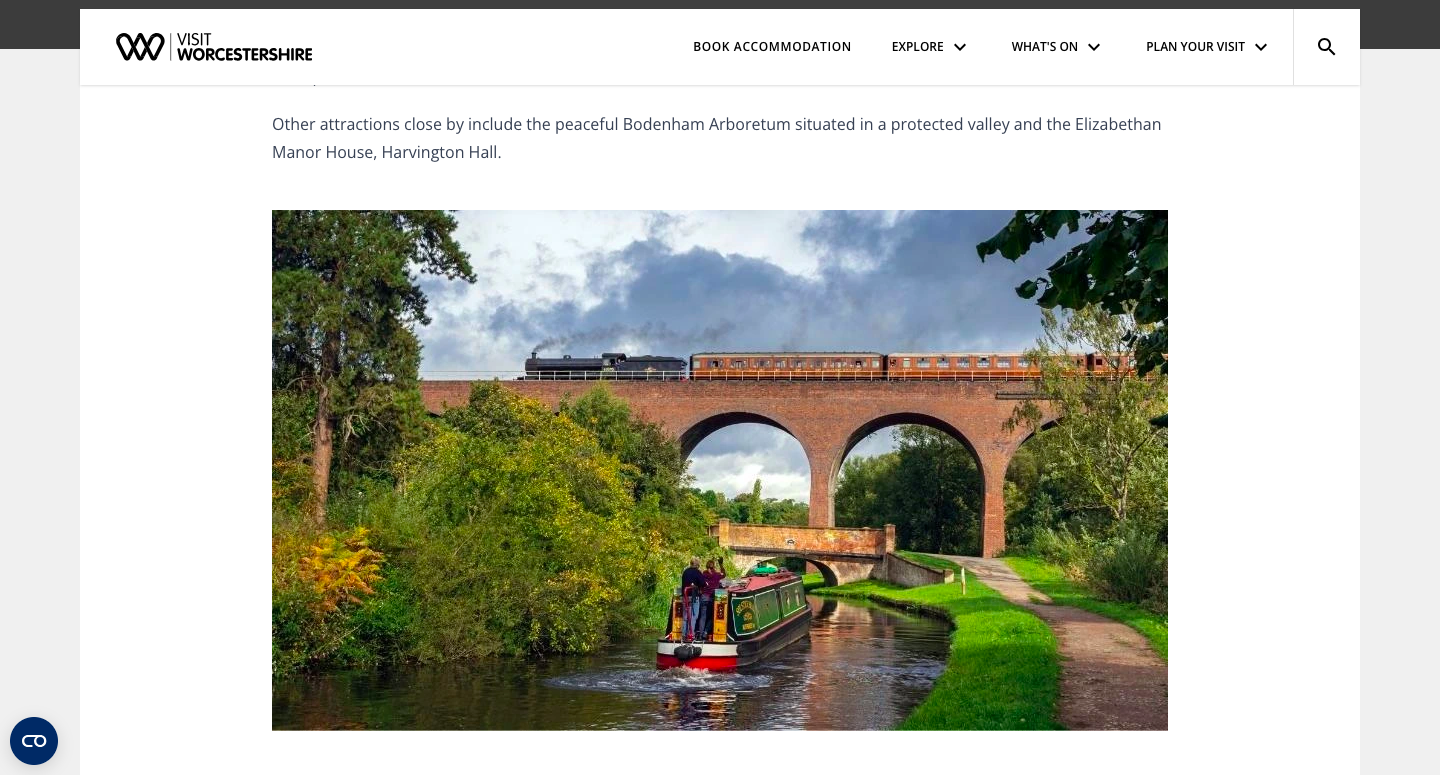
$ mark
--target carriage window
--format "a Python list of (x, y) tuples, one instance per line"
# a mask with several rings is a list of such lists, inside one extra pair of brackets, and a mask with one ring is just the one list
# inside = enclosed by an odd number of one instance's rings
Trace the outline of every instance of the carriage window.
[(747, 362), (743, 359), (732, 359), (731, 364), (732, 368), (745, 368)]
[(930, 362), (930, 358), (926, 357), (922, 357), (918, 359), (917, 367), (922, 368), (929, 368), (931, 364)]
[(990, 365), (990, 359), (987, 357), (980, 357), (977, 362), (978, 367), (984, 368), (988, 368)]
[(768, 368), (770, 364), (769, 359), (762, 359), (757, 361), (756, 368)]
[(775, 364), (776, 368), (787, 368), (787, 359), (776, 359)]
[(911, 363), (911, 359), (909, 358), (904, 358), (902, 359), (903, 363), (903, 367), (910, 367)]
[(961, 357), (957, 359), (957, 368), (969, 368), (970, 364), (970, 360), (968, 356), (966, 357)]
[(1026, 368), (1030, 365), (1028, 358), (1022, 357), (1018, 359), (1018, 366), (1022, 368)]
[(854, 367), (857, 368), (862, 368), (863, 366), (863, 360), (857, 360), (855, 361), (854, 362)]
[(937, 368), (949, 368), (949, 361), (948, 357), (942, 356), (937, 359), (936, 364)]
[(871, 364), (872, 368), (879, 368), (881, 364), (880, 359), (872, 359)]
[(1010, 368), (1010, 358), (1000, 358), (997, 362), (997, 368)]
[(710, 360), (710, 368), (720, 368), (721, 362), (718, 360)]

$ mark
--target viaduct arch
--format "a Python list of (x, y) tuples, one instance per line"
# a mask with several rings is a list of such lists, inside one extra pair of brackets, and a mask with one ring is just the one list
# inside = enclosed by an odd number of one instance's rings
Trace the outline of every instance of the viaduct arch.
[[(813, 527), (834, 527), (834, 489), (843, 459), (858, 442), (875, 431), (895, 425), (918, 424), (936, 428), (961, 441), (976, 457), (983, 483), (982, 554), (991, 558), (1004, 549), (1004, 477), (1012, 455), (1031, 433), (1027, 428), (1004, 429), (1019, 400), (1035, 397), (1030, 382), (859, 381), (855, 382), (701, 381), (608, 381), (604, 383), (640, 417), (658, 424), (679, 441), (687, 456), (704, 438), (722, 428), (741, 423), (759, 423), (778, 428), (798, 439), (810, 464), (811, 483), (809, 524)], [(594, 387), (593, 382), (501, 380), (501, 386), (553, 407)], [(438, 413), (469, 401), (470, 381), (421, 381), (421, 395), (428, 410)], [(1057, 419), (1050, 413), (1045, 422)]]

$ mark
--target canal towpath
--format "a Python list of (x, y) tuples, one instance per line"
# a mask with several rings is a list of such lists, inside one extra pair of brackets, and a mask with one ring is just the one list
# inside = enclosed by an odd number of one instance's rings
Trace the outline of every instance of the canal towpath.
[(1168, 726), (1168, 668), (1141, 635), (1127, 625), (1078, 608), (1053, 604), (1049, 598), (1023, 581), (1003, 560), (949, 555), (932, 555), (957, 563), (1013, 603), (1033, 612), (1054, 631), (1062, 659), (1058, 719), (1061, 725), (1071, 730), (1166, 730)]

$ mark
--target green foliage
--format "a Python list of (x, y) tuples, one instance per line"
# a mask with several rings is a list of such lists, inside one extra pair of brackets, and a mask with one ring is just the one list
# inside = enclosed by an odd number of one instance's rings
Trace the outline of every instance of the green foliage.
[(806, 560), (800, 558), (790, 557), (785, 557), (781, 558), (776, 558), (771, 561), (771, 564), (779, 568), (787, 569), (799, 575), (804, 575), (808, 564)]
[(1168, 592), (1168, 547), (1151, 528), (1136, 519), (1120, 525), (1094, 547), (1085, 565), (1085, 580), (1105, 598), (1122, 602), (1144, 604), (1156, 611), (1165, 611)]
[(1027, 584), (1049, 597), (1055, 604), (1082, 608), (1129, 625), (1145, 636), (1162, 659), (1168, 660), (1168, 619), (1166, 615), (1132, 604), (1103, 600), (1068, 576), (1062, 567), (1049, 563), (1038, 557), (1012, 556), (1003, 559)]
[(1167, 610), (1168, 584), (1168, 547), (1151, 526), (1136, 520), (1119, 525), (1104, 535), (1091, 534), (1082, 527), (1076, 534), (1065, 528), (1039, 530), (1030, 546), (1025, 549), (1051, 564), (1098, 599), (1141, 605), (1150, 610), (1162, 613)]
[[(713, 556), (719, 553), (704, 529), (707, 512), (699, 498), (674, 483), (686, 481), (678, 449), (654, 450), (649, 427), (612, 412), (607, 396), (586, 395), (560, 414), (487, 382), (473, 387), (470, 404), (430, 423), (422, 438), (401, 450), (389, 479), (358, 479), (333, 497), (328, 532), (318, 532), (292, 512), (276, 511), (273, 583), (273, 664), (277, 674), (315, 664), (365, 664), (398, 660), (443, 661), (487, 655), (590, 651), (612, 638), (662, 626), (669, 593), (689, 555)], [(340, 601), (334, 609), (326, 609), (314, 567), (361, 568), (348, 554), (372, 547), (385, 555), (384, 579), (363, 575), (370, 593), (330, 596)], [(647, 461), (680, 460), (679, 468), (643, 464)], [(573, 416), (598, 418), (582, 427)], [(671, 506), (661, 505), (668, 490)]]
[(1062, 231), (1071, 235), (1082, 227), (1090, 238), (1072, 247), (1047, 269), (1048, 275), (1023, 282), (1015, 291), (1023, 298), (1033, 298), (1039, 291), (1038, 304), (1049, 311), (1057, 307), (1077, 311), (1094, 305), (1112, 314), (1133, 314), (1145, 328), (1133, 330), (1125, 342), (1125, 350), (1135, 352), (1142, 376), (1158, 368), (1161, 373), (1167, 373), (1168, 333), (1168, 211), (1064, 210), (1056, 211), (1019, 211), (1001, 232), (976, 246), (981, 261), (995, 252), (1015, 262), (1035, 245), (1058, 238)]
[(945, 618), (955, 625), (948, 664), (925, 700), (902, 723), (900, 729), (935, 730), (998, 730), (1059, 729), (1055, 718), (1059, 692), (1060, 659), (1054, 634), (1039, 618), (1002, 598), (999, 594), (972, 577), (963, 595), (959, 584), (938, 584), (904, 590), (884, 582), (868, 581), (814, 590), (815, 594), (863, 598)]
[(762, 488), (760, 479), (756, 479), (754, 483), (747, 507), (749, 519), (747, 521), (751, 523), (763, 523), (764, 519), (764, 503), (762, 495)]
[(851, 458), (843, 466), (835, 500), (837, 525), (873, 528), (895, 523), (898, 543), (913, 550), (946, 554), (979, 554), (981, 538), (982, 481), (974, 456), (964, 445), (940, 430), (907, 424), (894, 430), (897, 451), (869, 458)]
[(300, 512), (310, 492), (312, 474), (308, 461), (312, 446), (311, 427), (314, 419), (315, 405), (312, 395), (296, 390), (272, 390), (272, 510), (292, 514)]
[(686, 499), (685, 490), (689, 482), (686, 470), (687, 462), (678, 445), (668, 438), (658, 425), (634, 418), (627, 403), (620, 399), (602, 382), (577, 399), (563, 401), (561, 411), (577, 425), (592, 433), (605, 451), (616, 456), (623, 464), (622, 472), (636, 501), (655, 495), (663, 508), (676, 508)]
[[(1168, 385), (1165, 377), (1140, 378), (1115, 366), (1091, 375), (1075, 372), (1060, 355), (1078, 350), (1112, 353), (1121, 351), (1124, 341), (1139, 329), (1132, 316), (1110, 314), (1092, 306), (1062, 317), (1047, 311), (1043, 317), (1044, 333), (1028, 356), (1041, 367), (1036, 391), (1062, 420), (1027, 442), (1044, 464), (1040, 475), (1054, 484), (1050, 491), (1065, 512), (1078, 515), (1083, 524), (1103, 532), (1131, 517), (1150, 524), (1157, 532), (1166, 519), (1168, 495), (1168, 429), (1152, 424), (1151, 419), (1167, 410)], [(1009, 425), (1041, 432), (1048, 408), (1036, 401), (1021, 403)]]
[(1022, 486), (1008, 479), (1006, 483), (1006, 533), (1007, 547), (1022, 547), (1030, 545), (1047, 530), (1067, 517), (1056, 503), (1056, 496), (1052, 494), (1055, 481), (1048, 479), (1035, 483), (1028, 492)]
[(307, 506), (317, 521), (323, 523), (330, 489), (347, 487), (346, 475), (376, 476), (388, 472), (392, 452), (414, 438), (424, 417), (416, 386), (420, 347), (412, 326), (429, 323), (425, 297), (416, 281), (421, 272), (474, 282), (468, 256), (451, 236), (456, 220), (442, 211), (276, 211), (272, 213), (272, 389), (277, 416), (290, 416), (288, 402), (310, 403), (311, 449), (303, 461), (291, 447), (295, 429), (286, 424), (283, 455), (277, 446), (277, 460), (298, 461), (310, 467), (313, 486)]
[[(487, 383), (475, 387), (468, 407), (446, 413), (447, 426), (406, 454), (402, 466), (407, 505), (444, 539), (426, 541), (413, 582), (423, 625), (418, 639), (422, 659), (455, 658), (495, 647), (510, 653), (588, 651), (599, 645), (620, 617), (636, 625), (634, 602), (681, 564), (679, 554), (663, 532), (657, 502), (636, 504), (622, 461), (602, 448), (602, 439), (576, 424), (567, 414), (551, 415), (540, 405)], [(696, 518), (689, 526), (688, 536), (703, 535), (703, 523)]]
[(1076, 533), (1064, 528), (1054, 528), (1046, 526), (1037, 530), (1028, 550), (1066, 570), (1074, 576), (1083, 578), (1083, 570), (1093, 552), (1094, 539), (1086, 532), (1082, 525)]
[(310, 451), (313, 441), (311, 433), (315, 409), (315, 400), (312, 394), (296, 390), (272, 390), (272, 457), (277, 460), (297, 461), (305, 457)]
[(704, 491), (690, 490), (697, 504), (710, 513), (710, 520), (727, 519), (734, 523), (743, 523), (802, 526), (808, 524), (809, 508), (807, 504), (790, 499), (758, 498), (760, 479), (751, 493), (741, 493), (733, 499), (727, 499), (724, 494), (709, 490)]

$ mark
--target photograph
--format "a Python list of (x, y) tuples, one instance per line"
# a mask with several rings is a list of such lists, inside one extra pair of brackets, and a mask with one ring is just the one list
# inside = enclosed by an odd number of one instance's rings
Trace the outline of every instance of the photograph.
[(1168, 210), (814, 211), (446, 211), (272, 210), (271, 726), (274, 730), (1168, 730)]

